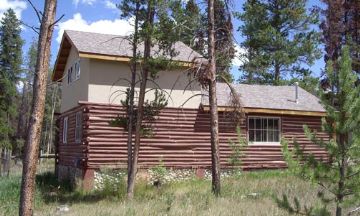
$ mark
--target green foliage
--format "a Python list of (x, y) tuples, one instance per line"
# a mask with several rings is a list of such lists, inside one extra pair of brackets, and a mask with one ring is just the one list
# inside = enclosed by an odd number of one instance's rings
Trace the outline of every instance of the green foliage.
[(248, 51), (241, 57), (247, 60), (239, 69), (244, 73), (239, 82), (252, 83), (271, 84), (280, 85), (281, 81), (290, 78), (301, 78), (311, 75), (311, 71), (303, 65), (312, 65), (316, 59), (319, 59), (321, 55), (319, 48), (320, 38), (320, 34), (311, 28), (312, 25), (318, 24), (318, 10), (313, 10), (307, 13), (306, 4), (307, 0), (248, 0), (243, 6), (244, 13), (237, 13), (234, 15), (244, 23), (238, 29), (245, 38), (245, 41), (240, 45)]
[[(196, 0), (190, 0), (186, 2), (179, 0), (174, 0), (171, 8), (173, 20), (176, 20), (175, 28), (178, 33), (176, 39), (183, 42), (194, 50), (206, 57), (208, 52), (206, 43), (208, 31), (208, 23), (206, 11), (202, 10)], [(232, 15), (227, 1), (215, 0), (214, 3), (215, 29), (215, 40), (216, 66), (217, 80), (221, 82), (225, 79), (230, 82), (232, 82), (233, 78), (230, 71), (235, 53), (235, 48), (233, 34)]]
[[(152, 125), (163, 108), (167, 106), (168, 102), (167, 98), (164, 92), (155, 88), (154, 93), (154, 99), (150, 101), (151, 100), (146, 100), (144, 104), (144, 109), (143, 120), (142, 124), (141, 131), (142, 136), (148, 137), (153, 135)], [(121, 104), (125, 107), (125, 114), (121, 115), (114, 119), (110, 121), (109, 125), (116, 127), (123, 127), (127, 131), (129, 126), (128, 122), (129, 116), (128, 117), (130, 89), (129, 88), (125, 91), (126, 96), (124, 100), (121, 100)], [(135, 109), (133, 113), (133, 119), (136, 119), (137, 113), (137, 109)], [(136, 125), (133, 125), (134, 130)]]
[(232, 165), (237, 167), (241, 165), (241, 160), (240, 158), (244, 155), (242, 151), (244, 150), (244, 149), (248, 144), (247, 139), (243, 137), (242, 138), (240, 126), (236, 128), (237, 132), (237, 140), (235, 143), (234, 141), (229, 139), (229, 146), (231, 149), (231, 153), (229, 157), (228, 162)]
[(155, 179), (156, 179), (157, 183), (162, 184), (164, 183), (164, 178), (168, 172), (164, 164), (163, 160), (160, 160), (158, 165), (155, 166), (150, 169), (154, 175)]
[(20, 36), (21, 30), (20, 26), (21, 24), (17, 18), (14, 11), (12, 9), (8, 9), (4, 14), (0, 26), (0, 147), (12, 148), (15, 143), (15, 137), (14, 139), (16, 125), (14, 124), (16, 116), (16, 103), (15, 103), (17, 95), (16, 85), (20, 77), (22, 60), (22, 48), (23, 42)]
[(114, 175), (114, 173), (110, 172), (105, 172), (105, 175), (103, 175), (103, 183), (102, 188), (98, 191), (98, 195), (99, 195), (104, 198), (121, 198), (121, 199), (125, 197), (126, 192), (125, 187), (126, 189), (126, 184), (125, 180), (124, 175)]
[[(305, 179), (319, 185), (318, 198), (321, 201), (322, 205), (314, 209), (321, 215), (328, 215), (327, 209), (330, 203), (335, 203), (337, 208), (336, 214), (341, 216), (343, 207), (354, 205), (360, 201), (360, 164), (359, 160), (360, 140), (360, 101), (359, 97), (360, 91), (360, 86), (356, 85), (357, 75), (352, 70), (349, 49), (346, 45), (342, 51), (342, 55), (337, 62), (339, 69), (335, 71), (330, 63), (327, 68), (327, 77), (330, 84), (330, 88), (320, 92), (321, 97), (321, 101), (327, 112), (327, 117), (323, 119), (323, 129), (331, 135), (337, 136), (329, 141), (325, 141), (317, 136), (316, 131), (312, 131), (308, 126), (304, 125), (304, 131), (308, 138), (315, 144), (323, 148), (328, 152), (329, 158), (317, 159), (311, 154), (306, 154), (298, 143), (294, 141), (294, 147), (290, 150), (286, 142), (283, 143), (283, 147), (284, 157), (288, 164), (290, 170)], [(286, 201), (283, 197), (280, 207), (286, 207)], [(292, 209), (286, 208), (290, 211)]]

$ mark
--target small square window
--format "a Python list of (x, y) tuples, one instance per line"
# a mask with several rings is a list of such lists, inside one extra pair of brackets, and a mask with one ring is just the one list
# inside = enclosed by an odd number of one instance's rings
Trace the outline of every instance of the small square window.
[(250, 142), (269, 143), (280, 142), (280, 122), (279, 118), (273, 117), (249, 117), (248, 120), (248, 138)]

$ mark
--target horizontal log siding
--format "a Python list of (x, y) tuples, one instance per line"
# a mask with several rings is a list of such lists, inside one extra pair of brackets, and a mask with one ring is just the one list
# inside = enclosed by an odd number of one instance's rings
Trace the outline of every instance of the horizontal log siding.
[[(86, 166), (86, 161), (87, 157), (86, 153), (87, 147), (83, 135), (82, 140), (79, 144), (75, 142), (75, 131), (76, 113), (79, 112), (84, 112), (85, 106), (79, 106), (66, 112), (60, 115), (58, 120), (59, 130), (56, 151), (57, 163), (61, 165), (82, 168)], [(64, 124), (63, 126), (64, 121), (62, 120), (66, 117), (68, 117), (68, 126), (67, 143), (63, 143), (63, 130)], [(86, 125), (85, 119), (83, 114), (83, 118), (82, 125)]]
[[(161, 160), (167, 167), (182, 168), (207, 168), (211, 166), (211, 161), (209, 113), (194, 109), (185, 109), (165, 108), (161, 113), (153, 125), (154, 131), (154, 137), (142, 138), (139, 157), (139, 166), (145, 168), (156, 166)], [(80, 158), (85, 161), (88, 168), (99, 168), (103, 166), (126, 167), (127, 155), (127, 135), (123, 128), (109, 126), (109, 121), (113, 119), (118, 115), (123, 113), (123, 109), (118, 106), (85, 103), (79, 109), (84, 109), (83, 118), (84, 122), (83, 137), (83, 144), (61, 144), (62, 139), (60, 139), (59, 163), (69, 163)], [(320, 131), (321, 127), (321, 117), (313, 117), (281, 116), (282, 136), (291, 141), (296, 138), (306, 152), (313, 153), (318, 158), (325, 158), (326, 154), (324, 150), (311, 143), (305, 136), (302, 128), (304, 124), (308, 124), (311, 128)], [(286, 168), (279, 145), (250, 145), (244, 149), (242, 161), (242, 168), (246, 169), (267, 168)], [(230, 167), (228, 161), (232, 152), (229, 146), (229, 139), (237, 141), (236, 128), (230, 117), (223, 113), (219, 113), (219, 130), (221, 163), (222, 167)], [(69, 114), (69, 140), (74, 140), (75, 109)], [(241, 123), (242, 136), (247, 137), (246, 120)], [(324, 133), (318, 133), (327, 140), (328, 136)], [(66, 146), (71, 146), (71, 151), (67, 151)], [(62, 121), (60, 128), (62, 131)]]

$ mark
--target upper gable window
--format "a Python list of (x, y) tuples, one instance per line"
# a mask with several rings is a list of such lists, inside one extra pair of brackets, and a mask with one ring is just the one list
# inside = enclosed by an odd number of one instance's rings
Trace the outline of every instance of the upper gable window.
[(79, 60), (75, 62), (75, 81), (79, 79), (80, 79), (80, 60)]
[(73, 81), (73, 77), (72, 73), (73, 73), (72, 67), (71, 66), (68, 70), (67, 77), (68, 75), (67, 79), (68, 77), (67, 81), (68, 79), (68, 84), (72, 83)]
[(80, 60), (75, 61), (68, 70), (68, 75), (67, 73), (68, 78), (68, 80), (67, 78), (68, 84), (69, 84), (79, 79), (80, 79)]

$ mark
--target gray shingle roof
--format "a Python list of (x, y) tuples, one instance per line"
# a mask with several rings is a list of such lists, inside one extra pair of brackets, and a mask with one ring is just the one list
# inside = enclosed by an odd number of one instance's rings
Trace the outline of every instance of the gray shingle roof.
[[(285, 110), (308, 111), (323, 112), (325, 111), (323, 107), (320, 103), (318, 98), (303, 89), (299, 86), (298, 93), (298, 103), (295, 102), (295, 86), (279, 86), (259, 85), (237, 84), (233, 84), (234, 89), (240, 94), (240, 99), (243, 107), (248, 108), (255, 108), (278, 109)], [(228, 85), (223, 83), (217, 83), (217, 94), (218, 106), (223, 106), (225, 107), (231, 105), (230, 93), (230, 89)], [(208, 97), (203, 95), (202, 102), (203, 105), (208, 105)]]
[[(117, 35), (104, 34), (87, 32), (67, 30), (65, 32), (74, 45), (78, 50), (80, 52), (108, 55), (115, 56), (128, 57), (132, 57), (132, 46), (130, 42), (125, 37)], [(175, 52), (179, 54), (172, 58), (172, 59), (177, 61), (190, 62), (196, 59), (202, 58), (202, 56), (183, 43), (181, 42), (176, 42), (174, 45)], [(156, 44), (152, 49), (152, 55), (157, 55), (159, 48)], [(138, 49), (140, 53), (144, 51), (143, 42)]]

